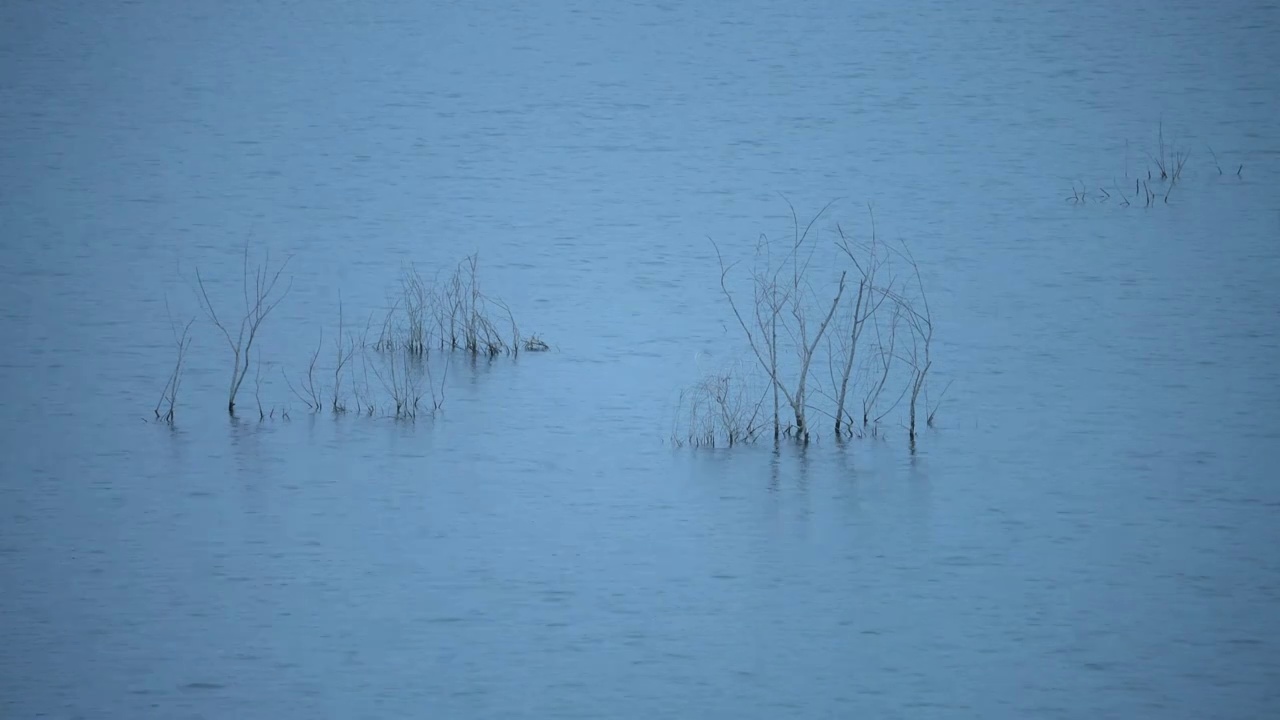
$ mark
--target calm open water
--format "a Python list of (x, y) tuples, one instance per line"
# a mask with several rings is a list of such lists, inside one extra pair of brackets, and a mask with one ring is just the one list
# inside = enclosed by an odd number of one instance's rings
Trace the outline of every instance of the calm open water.
[[(999, 3), (312, 3), (6, 2), (0, 8), (0, 633), (0, 718), (760, 717), (1259, 718), (1280, 712), (1280, 127), (1280, 9), (1262, 2)], [(883, 238), (912, 244), (938, 323), (934, 388), (954, 383), (914, 455), (896, 414), (882, 437), (837, 444), (824, 424), (814, 445), (699, 451), (669, 446), (675, 393), (698, 378), (698, 357), (729, 364), (746, 350), (721, 295), (711, 236), (734, 258), (748, 258), (760, 232), (785, 238), (791, 220), (781, 193), (806, 217), (843, 197), (818, 228), (828, 244), (836, 221), (865, 235), (870, 201)], [(405, 262), (432, 273), (478, 251), (483, 284), (556, 349), (449, 370), (442, 414), (415, 422), (307, 413), (282, 380), (303, 372), (320, 333), (380, 311)], [(218, 304), (236, 302), (244, 244), (289, 264), (290, 293), (262, 330), (263, 402), (291, 413), (259, 423), (248, 379), (238, 421), (224, 414), (229, 351), (200, 312), (191, 284), (198, 266)], [(1099, 199), (1145, 177), (1162, 126), (1166, 143), (1191, 153), (1180, 184), (1151, 208)], [(197, 318), (175, 427), (148, 422), (174, 359), (166, 303), (177, 321)]]

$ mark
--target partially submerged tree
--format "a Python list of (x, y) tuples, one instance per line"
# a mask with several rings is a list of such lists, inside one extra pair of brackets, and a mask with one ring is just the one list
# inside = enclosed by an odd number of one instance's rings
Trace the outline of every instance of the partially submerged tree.
[(208, 294), (207, 288), (198, 267), (196, 273), (201, 307), (212, 322), (222, 333), (233, 356), (232, 369), (228, 391), (228, 413), (234, 417), (237, 395), (251, 365), (251, 355), (254, 343), (265, 320), (289, 292), (292, 281), (281, 291), (277, 291), (278, 282), (289, 261), (289, 257), (272, 273), (269, 268), (269, 255), (262, 265), (255, 267), (251, 282), (249, 270), (249, 249), (246, 243), (243, 256), (242, 271), (242, 291), (244, 307), (237, 323), (229, 324), (219, 317)]
[[(746, 336), (752, 352), (770, 378), (774, 394), (774, 436), (777, 440), (781, 435), (778, 392), (784, 396), (794, 415), (794, 434), (806, 443), (811, 435), (807, 415), (807, 386), (815, 352), (838, 308), (846, 287), (847, 270), (841, 272), (832, 300), (821, 315), (813, 316), (816, 295), (807, 277), (814, 249), (804, 247), (813, 226), (833, 203), (829, 203), (801, 231), (795, 211), (792, 206), (793, 238), (787, 255), (775, 267), (770, 258), (770, 241), (763, 235), (757, 247), (757, 259), (763, 253), (765, 264), (763, 269), (757, 265), (751, 273), (755, 292), (751, 325), (744, 317), (726, 280), (734, 264), (727, 264), (713, 240), (721, 270), (721, 289)], [(780, 368), (780, 329), (788, 336), (797, 366), (794, 377), (786, 380)]]
[[(814, 263), (818, 245), (815, 225), (831, 206), (830, 202), (802, 229), (791, 203), (792, 237), (783, 255), (774, 259), (772, 242), (763, 234), (755, 246), (755, 262), (749, 273), (752, 290), (751, 305), (739, 300), (729, 280), (737, 262), (728, 262), (712, 239), (720, 269), (720, 286), (754, 358), (766, 377), (773, 400), (774, 441), (788, 434), (808, 443), (812, 432), (811, 410), (831, 417), (837, 438), (869, 430), (875, 434), (880, 421), (905, 398), (910, 398), (908, 433), (914, 446), (917, 430), (917, 406), (925, 392), (932, 364), (933, 318), (918, 265), (904, 242), (901, 249), (879, 243), (873, 209), (868, 207), (871, 223), (870, 240), (857, 242), (837, 223), (834, 260), (829, 264)], [(734, 423), (704, 408), (714, 408), (725, 378), (708, 378), (681, 402), (704, 410), (697, 415), (704, 430), (689, 433), (711, 438), (705, 427), (733, 427)], [(814, 382), (817, 349), (825, 338), (827, 345), (826, 359), (830, 388)], [(894, 257), (909, 264), (915, 286), (899, 287), (892, 268)], [(828, 284), (816, 286), (809, 278), (815, 265), (830, 273)], [(880, 402), (887, 388), (896, 387), (900, 378), (905, 382), (893, 402)], [(910, 331), (910, 346), (905, 353), (898, 337), (900, 327)], [(783, 400), (790, 409), (791, 423), (784, 428), (781, 411)], [(856, 422), (853, 397), (861, 396), (861, 423)], [(825, 397), (831, 405), (812, 405), (813, 396)], [(930, 425), (937, 407), (927, 412)]]

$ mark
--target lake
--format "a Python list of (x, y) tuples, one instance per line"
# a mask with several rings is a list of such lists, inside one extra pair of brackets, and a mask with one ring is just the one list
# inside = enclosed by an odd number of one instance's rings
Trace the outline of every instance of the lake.
[[(1280, 126), (1280, 7), (1262, 2), (1000, 3), (375, 3), (269, 1), (228, 5), (54, 0), (0, 6), (0, 388), (0, 630), (0, 716), (7, 718), (761, 717), (1259, 718), (1280, 708)], [(920, 281), (896, 254), (895, 288), (925, 288), (934, 332), (924, 406), (937, 420), (908, 440), (909, 314), (891, 300), (876, 316), (902, 340), (893, 354), (869, 332), (860, 357), (896, 363), (879, 422), (842, 441), (815, 408), (812, 440), (690, 446), (680, 396), (709, 372), (763, 373), (723, 292), (716, 247), (733, 266), (725, 286), (750, 307), (752, 262), (761, 237), (782, 249), (829, 203), (812, 227), (807, 333), (814, 333), (845, 263), (835, 246), (841, 232), (910, 250)], [(389, 382), (364, 373), (377, 350), (356, 349), (344, 378), (347, 403), (362, 386), (375, 412), (331, 412), (336, 337), (373, 341), (410, 267), (429, 284), (474, 255), (481, 286), (550, 349), (488, 358), (430, 348), (431, 387), (416, 418), (395, 417)], [(246, 268), (283, 269), (231, 419), (226, 408), (233, 352), (203, 308), (199, 284), (234, 337), (243, 303)], [(155, 417), (176, 357), (175, 330), (192, 321), (173, 424)], [(832, 364), (818, 344), (811, 400), (829, 409)], [(317, 384), (329, 399), (310, 412), (303, 383), (318, 343)]]

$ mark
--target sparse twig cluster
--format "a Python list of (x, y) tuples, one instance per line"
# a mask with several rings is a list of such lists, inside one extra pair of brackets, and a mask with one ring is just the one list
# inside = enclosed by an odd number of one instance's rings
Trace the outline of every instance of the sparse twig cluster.
[[(1162, 120), (1158, 126), (1155, 149), (1144, 153), (1148, 162), (1145, 168), (1145, 178), (1142, 173), (1132, 177), (1134, 185), (1131, 196), (1126, 190), (1130, 178), (1128, 142), (1126, 143), (1124, 181), (1113, 178), (1110, 190), (1101, 185), (1091, 189), (1084, 181), (1072, 181), (1070, 195), (1065, 198), (1067, 202), (1079, 205), (1092, 201), (1101, 204), (1114, 200), (1123, 207), (1139, 204), (1148, 208), (1160, 203), (1167, 204), (1174, 188), (1178, 186), (1191, 155), (1189, 151), (1172, 141), (1166, 142)], [(1211, 147), (1207, 147), (1220, 176), (1224, 173), (1217, 156)], [(1237, 166), (1236, 177), (1242, 176), (1243, 163)]]
[(186, 353), (190, 346), (191, 340), (189, 335), (191, 326), (195, 321), (194, 317), (186, 323), (179, 332), (173, 319), (166, 298), (166, 310), (176, 349), (175, 363), (160, 397), (154, 410), (155, 419), (171, 425), (175, 422), (176, 407)]
[(709, 373), (692, 386), (681, 390), (677, 405), (679, 414), (676, 418), (671, 437), (675, 446), (709, 447), (728, 446), (754, 442), (766, 428), (763, 410), (762, 384), (758, 382), (750, 367), (735, 366)]

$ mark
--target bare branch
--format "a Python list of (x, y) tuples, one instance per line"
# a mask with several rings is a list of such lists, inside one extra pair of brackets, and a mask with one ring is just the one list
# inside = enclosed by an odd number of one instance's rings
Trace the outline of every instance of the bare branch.
[[(220, 320), (209, 297), (206, 285), (198, 268), (196, 274), (201, 306), (214, 325), (221, 331), (232, 353), (232, 370), (228, 392), (228, 413), (234, 417), (237, 394), (250, 368), (252, 348), (264, 321), (290, 291), (291, 284), (278, 294), (276, 289), (281, 275), (289, 263), (288, 257), (272, 275), (264, 266), (258, 266), (254, 273), (253, 292), (251, 296), (248, 266), (248, 246), (246, 242), (242, 267), (242, 292), (245, 308), (234, 338), (227, 325)], [(269, 254), (264, 262), (269, 263)]]
[(186, 353), (190, 345), (189, 329), (196, 320), (191, 318), (183, 327), (181, 333), (177, 331), (177, 326), (172, 317), (166, 296), (165, 302), (167, 315), (176, 348), (175, 365), (168, 378), (159, 400), (155, 406), (154, 413), (157, 420), (161, 420), (171, 425), (175, 422), (176, 402), (181, 382), (182, 372)]

